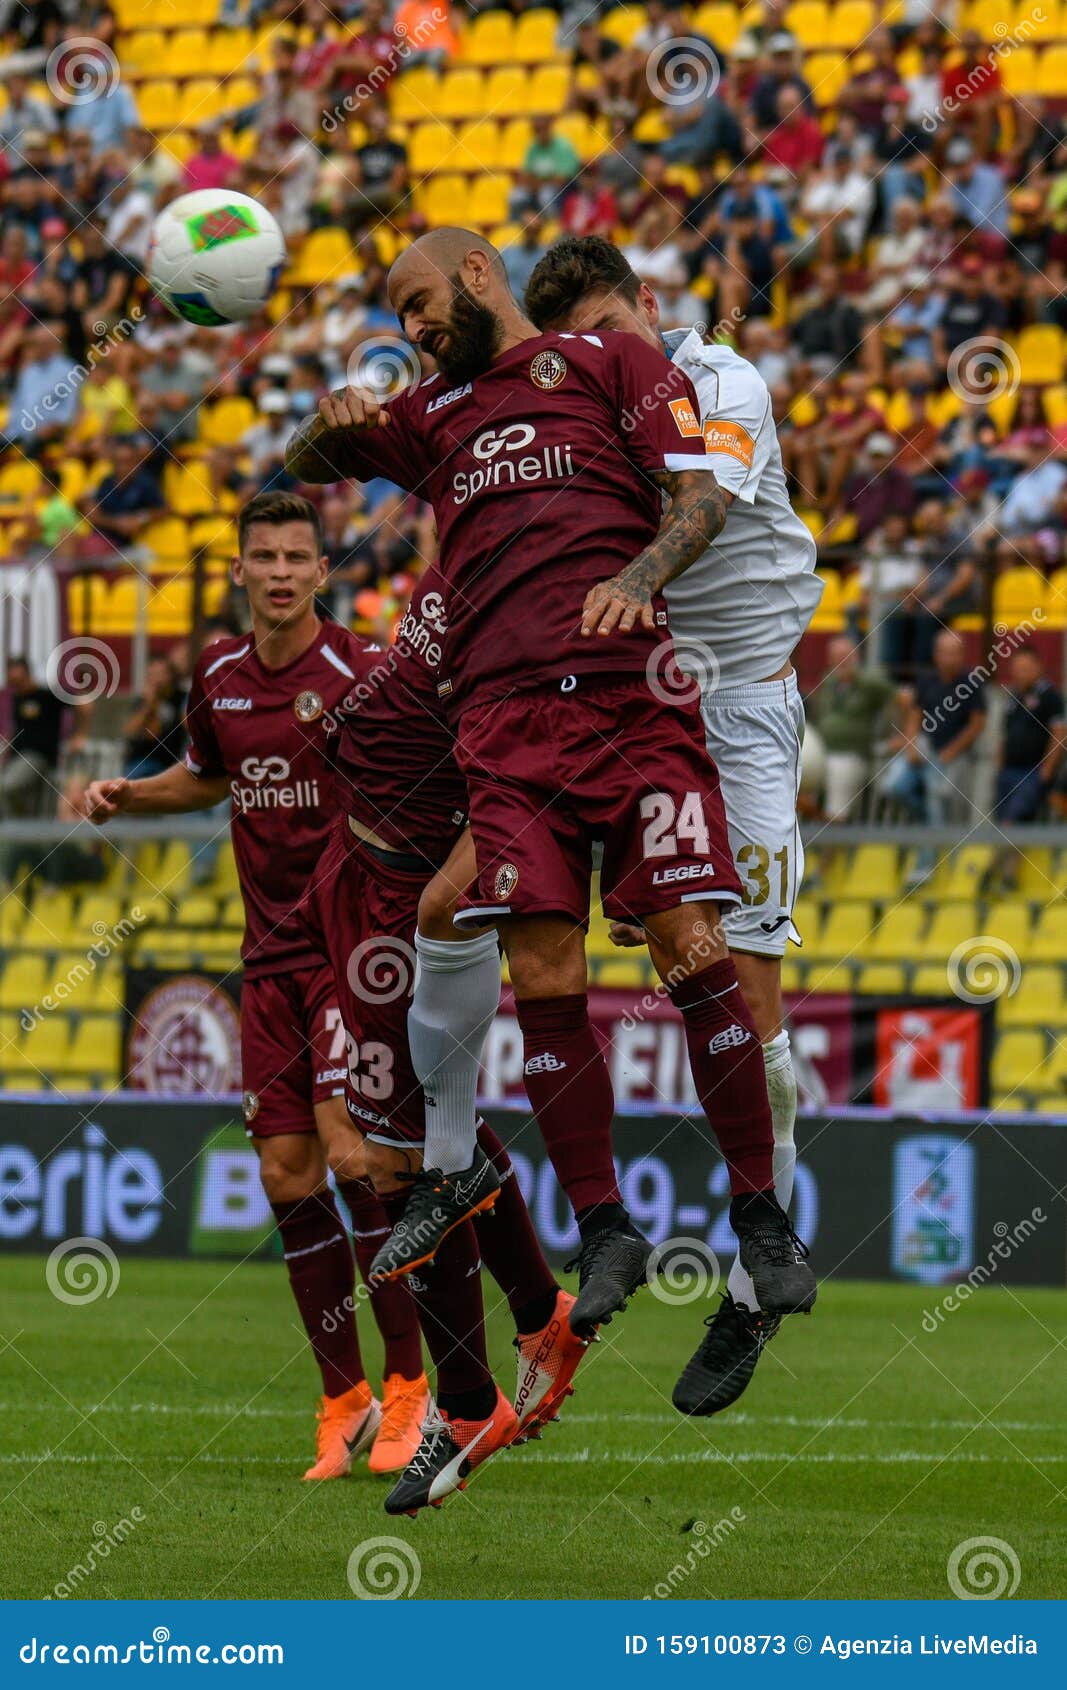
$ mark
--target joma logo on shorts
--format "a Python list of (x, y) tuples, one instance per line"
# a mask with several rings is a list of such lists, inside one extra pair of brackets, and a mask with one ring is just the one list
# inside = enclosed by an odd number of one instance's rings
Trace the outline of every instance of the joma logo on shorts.
[(709, 877), (714, 878), (716, 873), (714, 865), (710, 863), (695, 863), (686, 863), (663, 869), (657, 869), (653, 875), (653, 885), (667, 885), (682, 881), (689, 881)]

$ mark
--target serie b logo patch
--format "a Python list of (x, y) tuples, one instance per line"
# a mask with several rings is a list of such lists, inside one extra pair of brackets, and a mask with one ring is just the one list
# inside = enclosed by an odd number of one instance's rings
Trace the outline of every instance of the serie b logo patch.
[(500, 901), (506, 900), (512, 893), (517, 885), (519, 877), (519, 870), (515, 865), (509, 862), (504, 862), (497, 871), (494, 883), (494, 897)]
[(533, 384), (543, 391), (551, 391), (561, 385), (566, 376), (568, 367), (565, 359), (556, 349), (547, 349), (535, 355), (530, 364), (530, 377)]
[(311, 723), (317, 720), (323, 713), (324, 706), (322, 697), (310, 689), (299, 694), (294, 702), (294, 713), (298, 721), (305, 724)]

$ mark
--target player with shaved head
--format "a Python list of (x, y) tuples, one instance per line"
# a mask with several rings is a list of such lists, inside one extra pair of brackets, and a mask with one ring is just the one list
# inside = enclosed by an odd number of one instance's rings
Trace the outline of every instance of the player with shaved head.
[[(611, 1317), (645, 1279), (649, 1249), (623, 1206), (612, 1160), (613, 1097), (608, 1071), (588, 1018), (585, 946), (593, 846), (602, 842), (601, 896), (608, 918), (642, 925), (657, 969), (682, 1016), (696, 1089), (729, 1167), (732, 1222), (764, 1309), (783, 1314), (812, 1307), (816, 1283), (773, 1190), (771, 1119), (760, 1044), (722, 936), (720, 909), (740, 899), (715, 767), (706, 751), (699, 712), (677, 683), (662, 590), (704, 552), (726, 519), (726, 500), (709, 468), (692, 385), (657, 349), (628, 334), (539, 334), (512, 295), (496, 249), (469, 231), (444, 228), (412, 244), (389, 272), (389, 298), (410, 341), (435, 359), (439, 373), (384, 404), (353, 388), (329, 395), (297, 429), (286, 456), (290, 473), (312, 483), (383, 476), (429, 500), (436, 518), (448, 621), (448, 703), (456, 729), (456, 757), (467, 784), (478, 875), (457, 909), (456, 922), (500, 929), (524, 1038), (526, 1088), (558, 1176), (574, 1207), (580, 1232), (579, 1291), (570, 1326), (584, 1336)], [(431, 1182), (436, 1203), (449, 1183), (436, 1171)]]

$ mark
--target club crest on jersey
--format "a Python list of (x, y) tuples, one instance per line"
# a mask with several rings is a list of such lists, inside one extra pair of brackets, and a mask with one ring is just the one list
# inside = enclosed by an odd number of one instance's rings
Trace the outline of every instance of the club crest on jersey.
[(504, 862), (497, 871), (494, 883), (494, 897), (498, 900), (508, 899), (517, 885), (519, 878), (519, 870), (515, 865), (509, 862)]
[(306, 690), (298, 695), (294, 703), (294, 714), (299, 722), (306, 724), (316, 721), (323, 713), (324, 706), (322, 697), (317, 693), (311, 690)]
[(243, 1115), (246, 1123), (251, 1123), (258, 1113), (260, 1105), (259, 1096), (254, 1092), (246, 1090), (243, 1094)]
[(565, 358), (556, 349), (546, 349), (535, 355), (530, 364), (530, 378), (534, 385), (545, 391), (551, 391), (560, 386), (566, 376), (568, 367)]

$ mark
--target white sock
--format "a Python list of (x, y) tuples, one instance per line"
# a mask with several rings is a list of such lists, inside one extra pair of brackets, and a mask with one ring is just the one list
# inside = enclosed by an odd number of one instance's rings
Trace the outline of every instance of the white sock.
[[(797, 1083), (792, 1065), (789, 1035), (784, 1029), (778, 1036), (763, 1046), (765, 1066), (774, 1138), (772, 1165), (775, 1195), (782, 1208), (788, 1212), (793, 1190), (796, 1150), (794, 1132), (797, 1109)], [(735, 1301), (754, 1311), (758, 1306), (752, 1279), (742, 1266), (738, 1256), (731, 1269), (726, 1287)]]
[(415, 1072), (423, 1087), (426, 1103), (424, 1166), (455, 1174), (470, 1166), (474, 1158), (477, 1118), (476, 1095), (482, 1049), (499, 1002), (501, 973), (496, 933), (492, 932), (471, 940), (439, 941), (416, 934), (415, 944), (418, 960), (413, 996), (408, 1015), (409, 1044)]

